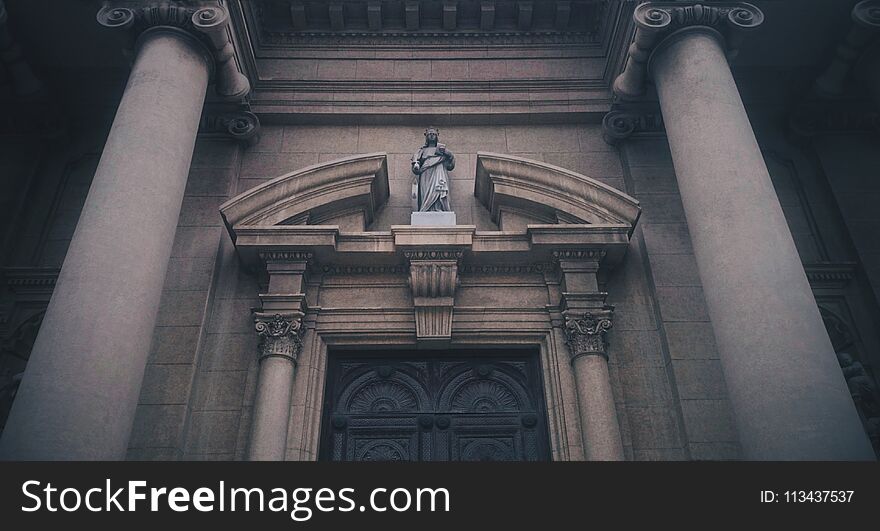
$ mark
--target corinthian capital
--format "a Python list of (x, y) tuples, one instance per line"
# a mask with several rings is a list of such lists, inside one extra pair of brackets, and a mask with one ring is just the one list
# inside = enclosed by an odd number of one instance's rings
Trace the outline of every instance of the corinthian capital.
[(255, 329), (260, 338), (259, 347), (259, 357), (260, 361), (268, 357), (282, 357), (295, 363), (302, 348), (302, 336), (304, 332), (302, 321), (303, 314), (299, 312), (271, 313), (255, 312), (254, 316), (255, 322)]
[(613, 311), (609, 306), (604, 309), (588, 311), (582, 314), (576, 314), (569, 311), (565, 311), (565, 335), (572, 363), (578, 357), (586, 355), (598, 355), (608, 358), (607, 350), (606, 333), (612, 326)]
[(229, 24), (229, 13), (218, 1), (201, 0), (107, 0), (97, 14), (97, 22), (106, 28), (127, 30), (138, 36), (155, 28), (173, 28), (191, 35), (204, 45), (211, 59), (217, 95), (231, 99), (239, 99), (250, 93), (250, 82), (238, 69), (235, 59), (235, 51), (228, 28)]
[(636, 30), (633, 42), (630, 46), (626, 65), (624, 71), (614, 82), (614, 93), (623, 100), (636, 100), (644, 94), (646, 80), (648, 75), (647, 64), (651, 54), (659, 43), (666, 37), (679, 30), (689, 27), (706, 27), (716, 31), (724, 40), (727, 46), (729, 55), (734, 56), (742, 38), (743, 32), (757, 27), (764, 21), (763, 13), (754, 5), (744, 2), (714, 3), (708, 6), (699, 3), (689, 4), (678, 2), (650, 2), (639, 4), (633, 14)]

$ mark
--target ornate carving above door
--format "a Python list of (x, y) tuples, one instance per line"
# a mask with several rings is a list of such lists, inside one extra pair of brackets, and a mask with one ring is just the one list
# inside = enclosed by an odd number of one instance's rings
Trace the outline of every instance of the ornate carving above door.
[(543, 393), (536, 355), (511, 352), (492, 354), (478, 352), (445, 352), (428, 357), (422, 352), (392, 357), (367, 356), (349, 353), (331, 356), (325, 403), (320, 459), (346, 461), (533, 461), (550, 459)]

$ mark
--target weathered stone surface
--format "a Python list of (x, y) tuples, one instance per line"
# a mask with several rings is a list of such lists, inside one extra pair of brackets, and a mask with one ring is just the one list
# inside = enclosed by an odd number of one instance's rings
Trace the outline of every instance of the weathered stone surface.
[[(840, 372), (835, 369), (837, 362), (771, 182), (770, 177), (730, 71), (722, 44), (713, 30), (697, 27), (669, 38), (652, 56), (651, 69), (657, 88), (685, 211), (690, 225), (696, 257), (745, 457), (751, 459), (864, 459), (872, 455)], [(685, 400), (685, 417), (690, 435), (694, 420), (703, 421), (705, 409)], [(726, 109), (722, 118), (698, 111), (704, 108)], [(725, 430), (723, 440), (736, 440), (733, 430)], [(760, 308), (761, 319), (754, 319), (755, 308)], [(749, 341), (743, 341), (743, 331), (749, 330)]]
[(193, 377), (193, 365), (186, 365), (148, 364), (145, 372), (138, 405), (184, 405), (188, 403)]
[[(124, 459), (148, 355), (180, 206), (193, 153), (199, 119), (208, 84), (209, 66), (201, 48), (179, 34), (152, 32), (142, 40), (126, 92), (117, 114), (63, 267), (14, 406), (0, 441), (0, 455), (20, 459)], [(63, 360), (74, 355), (80, 362), (73, 366)], [(108, 403), (115, 404), (111, 414), (105, 409)]]

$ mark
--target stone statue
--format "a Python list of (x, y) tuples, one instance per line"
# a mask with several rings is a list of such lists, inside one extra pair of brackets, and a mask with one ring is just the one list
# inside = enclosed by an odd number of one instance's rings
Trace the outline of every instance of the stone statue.
[(439, 130), (430, 126), (425, 132), (425, 144), (413, 156), (411, 162), (414, 175), (413, 184), (413, 210), (420, 212), (451, 212), (448, 198), (449, 192), (449, 177), (447, 172), (453, 170), (455, 165), (454, 155), (446, 149), (444, 144), (438, 143), (439, 137)]

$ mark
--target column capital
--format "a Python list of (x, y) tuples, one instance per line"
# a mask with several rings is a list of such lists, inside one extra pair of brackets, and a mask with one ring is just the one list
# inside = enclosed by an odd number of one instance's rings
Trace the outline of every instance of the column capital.
[(298, 311), (277, 313), (265, 312), (254, 312), (255, 329), (260, 339), (259, 346), (259, 358), (260, 362), (269, 357), (279, 357), (287, 359), (295, 364), (303, 345), (302, 336), (305, 329), (302, 322), (304, 314)]
[(633, 17), (636, 27), (633, 43), (629, 46), (627, 62), (624, 70), (616, 79), (613, 86), (614, 94), (623, 100), (635, 100), (644, 95), (648, 73), (648, 65), (651, 55), (660, 43), (673, 34), (688, 28), (708, 28), (720, 34), (725, 41), (730, 58), (735, 55), (744, 31), (753, 29), (761, 25), (764, 19), (763, 12), (754, 5), (744, 2), (729, 2), (704, 5), (699, 3), (689, 4), (674, 2), (651, 2), (643, 2), (634, 9)]
[(569, 349), (570, 358), (572, 363), (580, 356), (596, 355), (608, 358), (607, 349), (606, 332), (613, 327), (613, 306), (606, 306), (601, 309), (590, 310), (583, 313), (567, 310), (562, 313), (565, 320), (565, 341)]
[(213, 70), (214, 81), (217, 94), (228, 99), (242, 99), (250, 92), (250, 84), (246, 76), (240, 72), (235, 60), (235, 52), (229, 30), (229, 14), (226, 8), (215, 1), (199, 0), (155, 0), (145, 2), (141, 0), (107, 0), (98, 12), (96, 17), (99, 24), (110, 29), (128, 30), (136, 37), (140, 37), (159, 28), (172, 28), (182, 31), (195, 38), (205, 46), (210, 58), (209, 65)]
[(876, 32), (880, 32), (880, 0), (863, 0), (854, 6), (851, 15), (854, 23), (866, 29)]
[(836, 47), (834, 56), (828, 66), (814, 83), (814, 93), (818, 96), (824, 98), (839, 98), (844, 95), (847, 83), (854, 68), (858, 71), (860, 59), (870, 52), (866, 52), (880, 33), (880, 0), (863, 0), (854, 6), (851, 12), (853, 23), (849, 31)]

